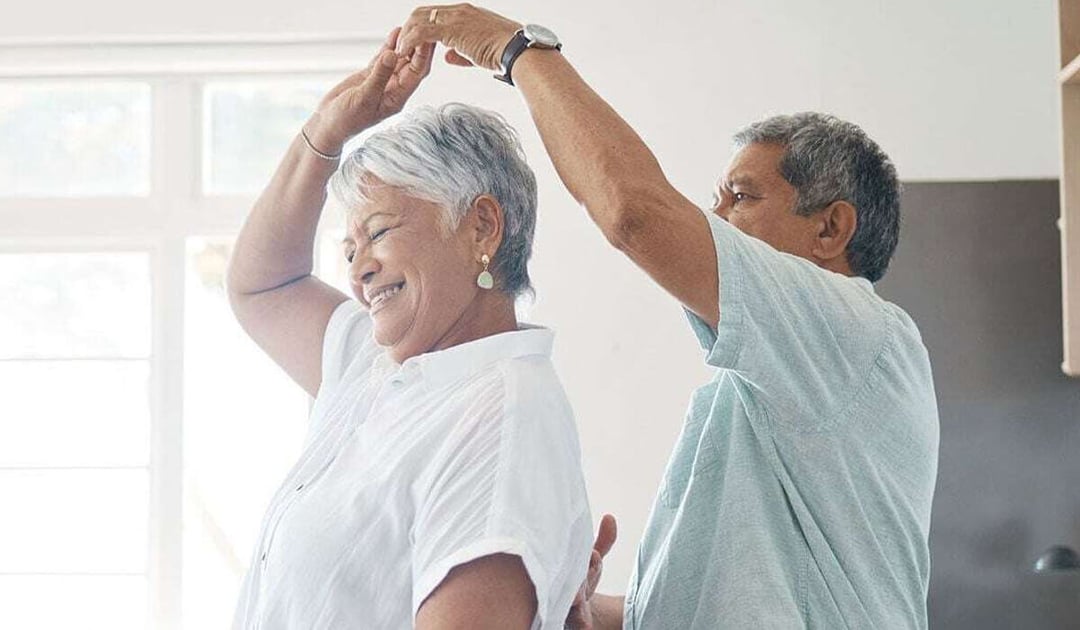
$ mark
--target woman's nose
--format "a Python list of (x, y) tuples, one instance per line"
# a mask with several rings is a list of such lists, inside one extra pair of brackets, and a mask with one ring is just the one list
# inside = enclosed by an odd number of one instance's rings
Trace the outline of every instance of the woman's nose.
[(349, 269), (349, 274), (350, 282), (356, 287), (360, 288), (365, 284), (369, 283), (380, 268), (379, 260), (372, 256), (369, 249), (357, 250)]

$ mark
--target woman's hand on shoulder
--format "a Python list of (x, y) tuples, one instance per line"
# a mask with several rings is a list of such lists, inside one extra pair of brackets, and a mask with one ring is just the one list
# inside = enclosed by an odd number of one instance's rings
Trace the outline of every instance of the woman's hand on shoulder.
[(315, 112), (305, 125), (305, 131), (314, 146), (322, 152), (329, 154), (338, 154), (349, 139), (400, 111), (430, 71), (435, 44), (422, 44), (406, 55), (395, 54), (400, 28), (395, 28), (365, 68), (348, 76), (324, 96)]

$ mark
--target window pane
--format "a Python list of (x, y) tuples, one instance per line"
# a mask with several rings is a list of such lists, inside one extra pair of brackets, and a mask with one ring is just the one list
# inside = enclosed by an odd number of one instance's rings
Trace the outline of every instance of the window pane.
[(143, 576), (20, 576), (2, 575), (0, 579), (0, 628), (24, 630), (47, 630), (68, 629), (91, 630), (141, 630), (147, 627), (147, 580)]
[(0, 358), (149, 357), (151, 336), (149, 258), (146, 253), (35, 253), (31, 254), (0, 254)]
[(148, 475), (146, 470), (44, 470), (24, 471), (2, 470), (0, 474), (0, 492), (4, 505), (4, 516), (0, 520), (0, 573), (144, 572), (146, 568), (148, 501)]
[(303, 440), (309, 403), (306, 394), (248, 339), (230, 312), (222, 282), (231, 242), (208, 239), (189, 239), (186, 284), (184, 398), (184, 535), (183, 610), (185, 628), (224, 627), (231, 618), (243, 573), (246, 569), (262, 517), (270, 497), (297, 456)]
[(146, 466), (149, 459), (148, 361), (0, 361), (0, 383), (4, 383), (5, 395), (0, 398), (0, 467), (69, 466)]
[(317, 105), (322, 96), (332, 85), (331, 81), (317, 82), (278, 81), (274, 82), (211, 82), (204, 86), (204, 156), (203, 173), (204, 191), (208, 194), (256, 194), (264, 188), (286, 149)]
[(0, 82), (0, 197), (55, 197), (121, 195), (145, 195), (149, 194), (150, 128), (151, 91), (147, 84), (120, 82), (59, 82)]

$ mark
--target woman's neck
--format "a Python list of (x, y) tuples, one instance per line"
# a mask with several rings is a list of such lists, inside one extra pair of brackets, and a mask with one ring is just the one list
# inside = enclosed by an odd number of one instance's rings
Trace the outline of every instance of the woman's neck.
[(498, 334), (518, 330), (514, 298), (500, 291), (486, 290), (478, 293), (477, 297), (463, 312), (461, 316), (449, 329), (446, 333), (438, 339), (428, 352), (441, 350)]

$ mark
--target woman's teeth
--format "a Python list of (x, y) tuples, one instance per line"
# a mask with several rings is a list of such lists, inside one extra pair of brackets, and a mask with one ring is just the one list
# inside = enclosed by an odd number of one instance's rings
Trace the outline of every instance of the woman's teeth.
[(371, 308), (374, 308), (394, 296), (402, 289), (402, 285), (396, 285), (393, 287), (382, 291), (373, 298), (371, 302)]

